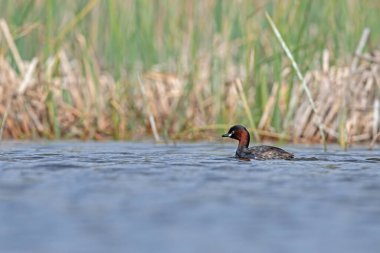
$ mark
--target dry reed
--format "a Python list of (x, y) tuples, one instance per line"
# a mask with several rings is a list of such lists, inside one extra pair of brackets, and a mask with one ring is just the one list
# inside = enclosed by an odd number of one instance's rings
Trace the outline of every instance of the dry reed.
[[(312, 92), (312, 96), (316, 103), (316, 106), (320, 114), (329, 141), (338, 141), (344, 146), (357, 142), (365, 141), (368, 142), (373, 141), (377, 138), (379, 130), (379, 112), (380, 66), (380, 51), (375, 51), (370, 54), (358, 55), (357, 67), (351, 68), (352, 64), (344, 67), (329, 66), (326, 62), (323, 70), (312, 71), (306, 74), (305, 79)], [(294, 139), (299, 140), (316, 141), (320, 138), (316, 118), (310, 107), (307, 99), (304, 96), (300, 101), (299, 106), (296, 112), (294, 122)], [(328, 57), (324, 61), (329, 62)]]
[[(76, 39), (81, 48), (89, 56), (78, 59), (69, 54), (64, 46), (51, 57), (44, 60), (36, 58), (29, 62), (22, 59), (6, 23), (2, 19), (0, 35), (11, 52), (12, 59), (7, 58), (4, 53), (0, 52), (0, 116), (2, 127), (1, 137), (8, 139), (58, 138), (101, 139), (107, 138), (122, 139), (140, 138), (152, 134), (157, 141), (176, 138), (191, 139), (200, 137), (218, 138), (214, 131), (228, 128), (231, 124), (239, 122), (250, 125), (256, 134), (256, 139), (265, 138), (298, 142), (318, 142), (321, 138), (316, 115), (310, 102), (301, 85), (290, 86), (288, 77), (291, 70), (290, 65), (282, 66), (282, 82), (278, 84), (274, 80), (270, 85), (268, 97), (260, 114), (255, 111), (255, 98), (258, 84), (246, 82), (248, 74), (238, 66), (225, 65), (226, 74), (216, 81), (222, 84), (214, 88), (209, 82), (213, 74), (211, 58), (207, 53), (197, 58), (199, 69), (193, 70), (192, 75), (163, 72), (158, 67), (141, 75), (137, 82), (122, 79), (117, 80), (99, 66), (95, 56), (87, 48), (84, 36), (77, 35)], [(353, 59), (354, 63), (343, 66), (329, 66), (329, 52), (325, 52), (320, 69), (310, 71), (305, 74), (304, 82), (310, 89), (310, 95), (320, 116), (328, 141), (339, 142), (344, 146), (363, 141), (374, 143), (379, 140), (380, 54), (377, 50), (363, 55), (359, 49)], [(283, 131), (275, 130), (273, 116), (276, 110), (285, 120)], [(219, 117), (223, 117), (225, 124), (217, 124)], [(290, 103), (285, 102), (288, 93), (290, 96)]]

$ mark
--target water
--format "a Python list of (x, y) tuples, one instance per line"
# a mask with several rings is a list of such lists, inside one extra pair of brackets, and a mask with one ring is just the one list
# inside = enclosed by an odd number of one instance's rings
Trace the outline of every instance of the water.
[(380, 250), (380, 154), (378, 150), (353, 149), (345, 152), (335, 148), (326, 153), (318, 148), (288, 147), (299, 159), (294, 161), (242, 161), (232, 158), (237, 143), (212, 143), (157, 145), (149, 143), (82, 142), (22, 143), (11, 142), (0, 145), (0, 252), (170, 252), (376, 252)]

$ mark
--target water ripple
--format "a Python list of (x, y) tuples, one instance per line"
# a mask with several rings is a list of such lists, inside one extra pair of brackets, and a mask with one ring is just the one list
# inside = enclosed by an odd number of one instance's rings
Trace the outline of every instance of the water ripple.
[(95, 142), (60, 142), (32, 143), (3, 143), (0, 147), (0, 252), (43, 252), (137, 252), (193, 252), (193, 248), (200, 252), (245, 252), (249, 251), (266, 252), (376, 252), (380, 246), (378, 238), (380, 231), (380, 188), (379, 151), (370, 151), (363, 149), (323, 151), (319, 148), (287, 147), (298, 158), (290, 161), (276, 160), (272, 161), (240, 160), (234, 158), (235, 146), (211, 143), (202, 143), (167, 145), (149, 143)]

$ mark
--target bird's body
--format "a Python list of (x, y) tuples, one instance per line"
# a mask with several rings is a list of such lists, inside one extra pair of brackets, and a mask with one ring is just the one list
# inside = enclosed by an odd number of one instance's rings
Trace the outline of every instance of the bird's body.
[(239, 141), (238, 147), (235, 154), (236, 157), (246, 159), (255, 159), (259, 160), (278, 159), (282, 159), (289, 160), (294, 158), (293, 154), (282, 149), (277, 147), (264, 145), (253, 146), (249, 148), (250, 136), (248, 130), (244, 126), (238, 125), (234, 125), (236, 126), (231, 127), (227, 134), (222, 135), (222, 137), (228, 137)]

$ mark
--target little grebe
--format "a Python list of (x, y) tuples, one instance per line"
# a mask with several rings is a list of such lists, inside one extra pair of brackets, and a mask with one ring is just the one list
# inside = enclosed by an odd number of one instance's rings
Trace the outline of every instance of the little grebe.
[(240, 158), (249, 159), (267, 160), (268, 159), (287, 159), (285, 160), (293, 159), (294, 155), (280, 148), (276, 147), (263, 145), (259, 146), (255, 146), (248, 148), (250, 140), (250, 135), (247, 129), (243, 126), (239, 125), (235, 125), (229, 129), (228, 133), (222, 135), (222, 137), (228, 137), (239, 141), (238, 147), (236, 151), (236, 157)]

